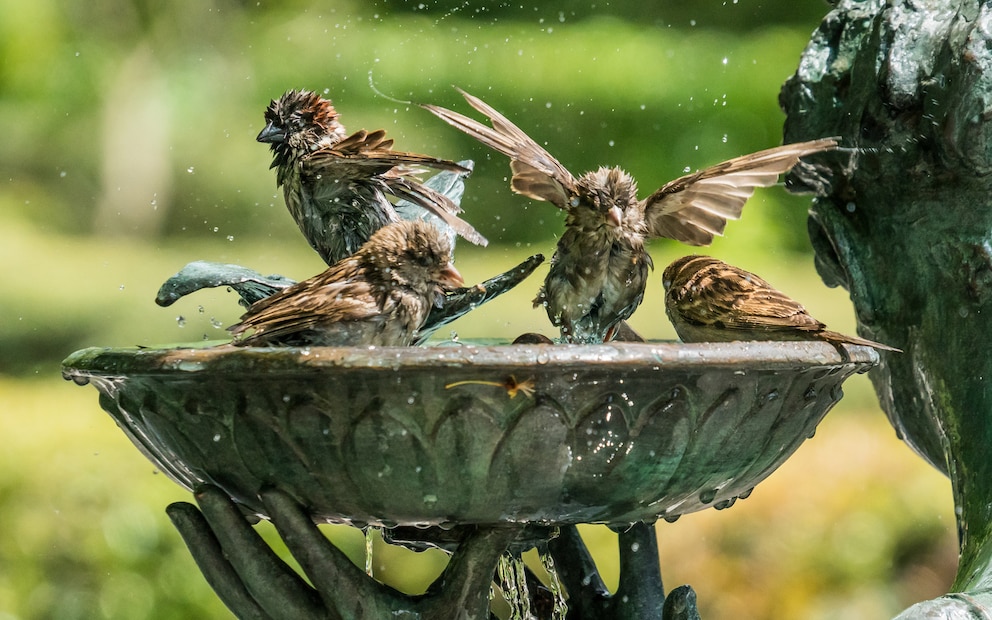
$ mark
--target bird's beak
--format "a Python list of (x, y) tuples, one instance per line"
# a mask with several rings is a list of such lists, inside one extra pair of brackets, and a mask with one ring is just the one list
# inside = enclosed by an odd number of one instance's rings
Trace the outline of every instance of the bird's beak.
[(621, 210), (618, 206), (614, 206), (608, 210), (606, 214), (606, 219), (607, 223), (613, 226), (617, 227), (621, 226), (623, 214)]
[(285, 141), (287, 135), (284, 129), (276, 126), (271, 122), (269, 122), (258, 135), (256, 139), (258, 142), (267, 143), (277, 143)]
[(453, 264), (449, 262), (440, 272), (438, 281), (441, 286), (447, 290), (454, 289), (460, 287), (464, 284), (463, 278)]

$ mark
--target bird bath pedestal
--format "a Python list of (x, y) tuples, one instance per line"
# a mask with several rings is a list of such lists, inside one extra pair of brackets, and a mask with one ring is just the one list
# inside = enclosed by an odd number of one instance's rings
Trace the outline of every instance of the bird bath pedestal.
[[(616, 343), (597, 345), (457, 345), (420, 348), (252, 348), (86, 349), (69, 356), (62, 367), (66, 378), (98, 388), (101, 405), (140, 450), (173, 480), (196, 494), (199, 508), (180, 502), (168, 510), (209, 582), (240, 618), (490, 618), (489, 595), (496, 564), (505, 550), (540, 545), (554, 560), (567, 596), (568, 618), (646, 618), (693, 617), (692, 592), (679, 588), (664, 601), (652, 523), (711, 507), (726, 508), (745, 496), (793, 453), (840, 398), (843, 380), (878, 363), (877, 353), (866, 347), (837, 348), (820, 342), (720, 344)], [(319, 534), (315, 521), (385, 527), (384, 537), (444, 547), (454, 553), (446, 570), (424, 596), (406, 596), (368, 577)], [(621, 531), (621, 588), (612, 596), (603, 586), (573, 526), (601, 522)], [(255, 536), (244, 514), (270, 518), (310, 581), (302, 581)]]

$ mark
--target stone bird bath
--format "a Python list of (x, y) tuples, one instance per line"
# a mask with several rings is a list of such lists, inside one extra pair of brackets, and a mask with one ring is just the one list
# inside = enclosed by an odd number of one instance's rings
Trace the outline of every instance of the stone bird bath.
[[(793, 453), (840, 398), (843, 380), (878, 363), (877, 353), (865, 347), (836, 348), (821, 342), (694, 344), (617, 342), (599, 345), (455, 345), (400, 348), (250, 348), (84, 349), (63, 361), (64, 377), (97, 388), (102, 406), (137, 447), (164, 473), (197, 495), (202, 515), (190, 504), (173, 505), (169, 511), (212, 586), (239, 617), (381, 618), (392, 614), (414, 618), (489, 618), (489, 591), (497, 561), (508, 548), (542, 547), (555, 558), (568, 598), (569, 618), (642, 618), (691, 618), (694, 610), (691, 591), (675, 590), (665, 605), (651, 523), (712, 507), (725, 508), (747, 495)], [(320, 538), (313, 521), (384, 527), (384, 537), (443, 547), (455, 552), (446, 571), (423, 597), (408, 597), (371, 579)], [(611, 595), (603, 588), (573, 525), (600, 522), (621, 531), (621, 590)], [(272, 520), (310, 579), (310, 585), (264, 557), (242, 512)]]

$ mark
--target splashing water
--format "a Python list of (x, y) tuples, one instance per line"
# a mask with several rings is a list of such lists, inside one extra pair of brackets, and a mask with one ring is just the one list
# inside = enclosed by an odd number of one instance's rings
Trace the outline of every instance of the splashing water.
[(529, 591), (526, 582), (525, 568), (522, 559), (507, 553), (501, 557), (497, 566), (497, 575), (503, 595), (510, 607), (509, 620), (529, 620), (531, 616)]
[(548, 586), (554, 598), (554, 604), (552, 620), (565, 620), (568, 609), (565, 598), (565, 594), (560, 582), (555, 565), (553, 557), (547, 551), (538, 553), (542, 565), (548, 574), (549, 578), (549, 582)]
[(365, 572), (369, 577), (373, 577), (373, 541), (374, 533), (378, 528), (367, 526), (364, 531), (365, 537)]

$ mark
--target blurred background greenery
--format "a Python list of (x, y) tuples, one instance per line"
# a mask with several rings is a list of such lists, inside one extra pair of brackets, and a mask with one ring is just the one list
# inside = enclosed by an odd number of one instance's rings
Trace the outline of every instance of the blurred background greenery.
[[(323, 268), (285, 212), (265, 147), (254, 141), (267, 102), (291, 87), (318, 89), (333, 98), (348, 129), (386, 127), (400, 148), (477, 161), (463, 204), (467, 219), (493, 242), (485, 251), (462, 244), (456, 259), (467, 280), (478, 281), (537, 251), (550, 256), (562, 222), (553, 208), (509, 193), (507, 162), (404, 100), (432, 102), (467, 111), (452, 83), (482, 97), (520, 125), (576, 173), (604, 164), (621, 164), (642, 182), (642, 195), (685, 171), (781, 142), (778, 86), (792, 73), (807, 39), (829, 7), (819, 0), (719, 0), (638, 2), (621, 0), (380, 2), (295, 0), (286, 2), (100, 0), (89, 2), (0, 0), (0, 255), (6, 268), (0, 276), (0, 434), (0, 620), (44, 618), (230, 618), (203, 581), (162, 511), (168, 502), (190, 498), (142, 458), (97, 406), (96, 391), (61, 382), (57, 364), (68, 353), (83, 346), (151, 344), (219, 338), (241, 310), (226, 291), (201, 292), (165, 310), (152, 303), (159, 284), (191, 259), (231, 262), (300, 279)], [(732, 510), (698, 513), (658, 528), (666, 585), (694, 584), (705, 618), (880, 618), (945, 591), (954, 573), (956, 546), (949, 485), (896, 439), (863, 376), (846, 383), (847, 396), (793, 459)], [(759, 193), (710, 253), (763, 275), (837, 330), (853, 331), (852, 309), (844, 291), (826, 289), (814, 272), (805, 226), (807, 199), (773, 188)], [(512, 337), (524, 331), (552, 332), (543, 311), (529, 308), (543, 271), (513, 292), (452, 325), (458, 336)], [(444, 564), (440, 554), (418, 554), (377, 546), (376, 573), (402, 590), (421, 591)], [(661, 307), (660, 268), (688, 249), (659, 241), (651, 249), (659, 269), (632, 324), (648, 338), (674, 339)], [(615, 585), (616, 538), (603, 527), (582, 530)], [(362, 535), (342, 526), (326, 530), (357, 561), (362, 561)]]

